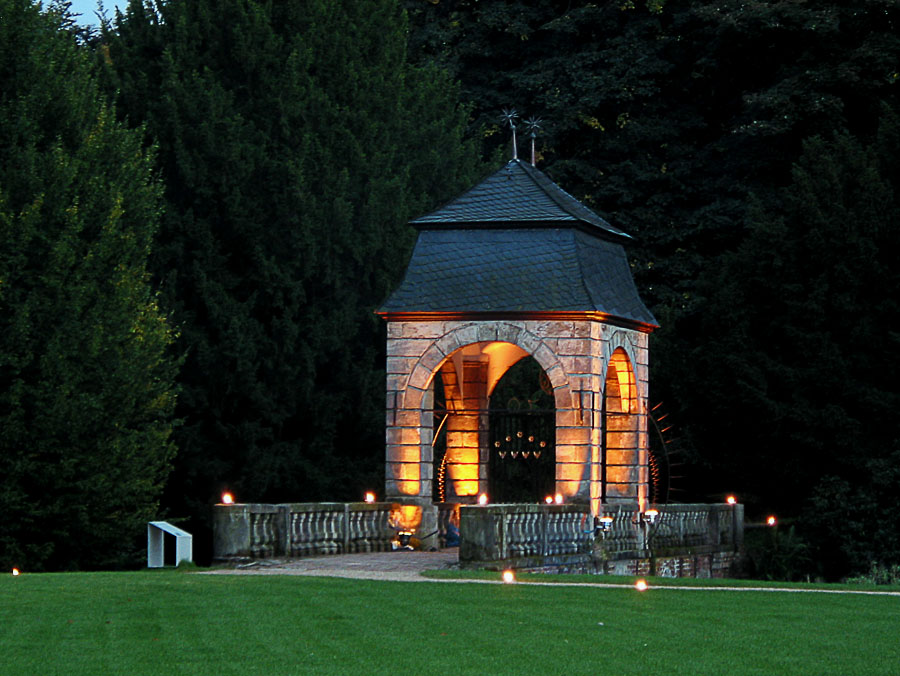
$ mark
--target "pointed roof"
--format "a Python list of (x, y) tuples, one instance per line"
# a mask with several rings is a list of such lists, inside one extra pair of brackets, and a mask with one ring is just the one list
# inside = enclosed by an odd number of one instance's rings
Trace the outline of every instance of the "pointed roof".
[(436, 210), (410, 222), (419, 229), (429, 229), (442, 227), (491, 228), (506, 228), (513, 224), (519, 227), (575, 227), (596, 235), (621, 242), (632, 239), (627, 233), (613, 226), (558, 186), (543, 173), (527, 163), (514, 159), (463, 194)]
[(383, 316), (396, 318), (409, 315), (498, 317), (505, 316), (577, 314), (602, 315), (605, 320), (649, 331), (657, 326), (656, 320), (640, 299), (623, 245), (631, 239), (556, 185), (546, 175), (523, 161), (514, 160), (457, 198), (434, 211), (410, 222), (420, 231), (403, 280), (377, 312)]

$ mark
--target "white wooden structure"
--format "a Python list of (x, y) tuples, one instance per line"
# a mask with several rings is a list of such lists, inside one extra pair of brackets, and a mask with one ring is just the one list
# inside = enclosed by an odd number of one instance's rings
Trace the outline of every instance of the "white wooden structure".
[(159, 568), (164, 566), (165, 533), (175, 537), (175, 558), (174, 565), (176, 566), (183, 561), (192, 562), (192, 535), (185, 531), (164, 521), (148, 522), (147, 533), (148, 538), (147, 555), (147, 568)]

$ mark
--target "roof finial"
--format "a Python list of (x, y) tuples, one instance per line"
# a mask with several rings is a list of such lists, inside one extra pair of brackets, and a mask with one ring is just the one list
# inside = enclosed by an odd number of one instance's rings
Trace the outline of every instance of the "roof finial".
[(519, 117), (517, 111), (514, 109), (504, 109), (502, 118), (510, 127), (512, 131), (512, 159), (514, 160), (518, 159), (517, 156), (516, 129), (515, 120)]
[(533, 116), (527, 120), (526, 123), (530, 131), (531, 147), (531, 165), (535, 166), (536, 163), (535, 158), (535, 141), (538, 131), (541, 127), (542, 119)]

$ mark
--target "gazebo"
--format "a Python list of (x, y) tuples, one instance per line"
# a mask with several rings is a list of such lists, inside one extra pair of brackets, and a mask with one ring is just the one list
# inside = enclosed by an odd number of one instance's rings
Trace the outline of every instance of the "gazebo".
[(533, 166), (515, 158), (467, 192), (429, 214), (411, 221), (419, 234), (403, 281), (377, 312), (387, 321), (386, 499), (423, 508), (418, 532), (431, 531), (429, 513), (436, 491), (433, 461), (435, 380), (440, 377), (446, 402), (446, 501), (470, 504), (486, 492), (491, 452), (501, 452), (490, 444), (488, 402), (495, 385), (511, 366), (528, 355), (536, 359), (549, 382), (555, 404), (555, 491), (565, 502), (589, 504), (594, 517), (602, 514), (605, 505), (636, 502), (644, 510), (648, 499), (648, 336), (658, 325), (636, 291), (624, 247), (631, 238), (571, 196)]
[[(377, 312), (387, 321), (387, 368), (385, 494), (379, 502), (371, 492), (362, 503), (219, 504), (214, 507), (214, 558), (222, 561), (443, 547), (455, 529), (458, 536), (460, 566), (508, 567), (531, 570), (707, 577), (727, 575), (741, 552), (744, 510), (739, 503), (650, 505), (648, 422), (648, 338), (657, 323), (637, 294), (624, 248), (631, 238), (572, 197), (532, 165), (514, 159), (471, 189), (434, 212), (411, 221), (419, 234), (403, 280)], [(519, 417), (516, 426), (500, 429), (491, 398), (505, 374), (526, 357), (536, 361), (548, 405), (539, 429), (529, 429)], [(539, 459), (548, 476), (549, 504), (539, 495), (499, 504), (487, 495), (509, 463)], [(434, 444), (439, 438), (443, 453), (435, 473)]]

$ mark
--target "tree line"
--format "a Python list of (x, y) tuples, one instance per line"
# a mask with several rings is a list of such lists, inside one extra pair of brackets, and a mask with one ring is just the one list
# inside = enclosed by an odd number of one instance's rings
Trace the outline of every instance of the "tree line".
[(598, 4), (576, 0), (311, 0), (307, 2), (134, 0), (95, 32), (76, 27), (63, 4), (43, 12), (28, 0), (0, 0), (0, 445), (0, 562), (50, 568), (126, 565), (140, 554), (140, 526), (152, 513), (182, 519), (202, 537), (208, 507), (226, 486), (247, 501), (350, 499), (381, 483), (383, 436), (383, 327), (372, 313), (401, 275), (414, 239), (405, 222), (471, 185), (504, 156), (508, 137), (498, 119), (504, 107), (541, 119), (537, 164), (564, 188), (636, 238), (628, 252), (641, 294), (663, 326), (652, 338), (651, 395), (674, 419), (673, 459), (686, 464), (672, 482), (673, 499), (708, 502), (737, 491), (753, 516), (773, 510), (793, 521), (806, 549), (798, 570), (833, 577), (900, 558), (900, 534), (886, 514), (900, 474), (898, 422), (898, 273), (891, 257), (897, 246), (899, 9), (894, 2), (642, 0)]
[(891, 0), (855, 1), (625, 0), (621, 2), (461, 0), (457, 2), (407, 0), (411, 54), (422, 63), (438, 63), (460, 81), (463, 100), (470, 103), (484, 153), (504, 143), (499, 112), (510, 107), (542, 119), (539, 164), (554, 180), (636, 238), (629, 251), (638, 288), (663, 327), (651, 339), (651, 398), (668, 412), (670, 460), (683, 465), (673, 472), (672, 497), (683, 502), (717, 500), (732, 490), (745, 502), (751, 519), (773, 512), (795, 525), (796, 574), (836, 576), (900, 560), (900, 530), (886, 514), (900, 475), (900, 387), (900, 277), (892, 256), (899, 249), (898, 96), (900, 89), (900, 6)]

